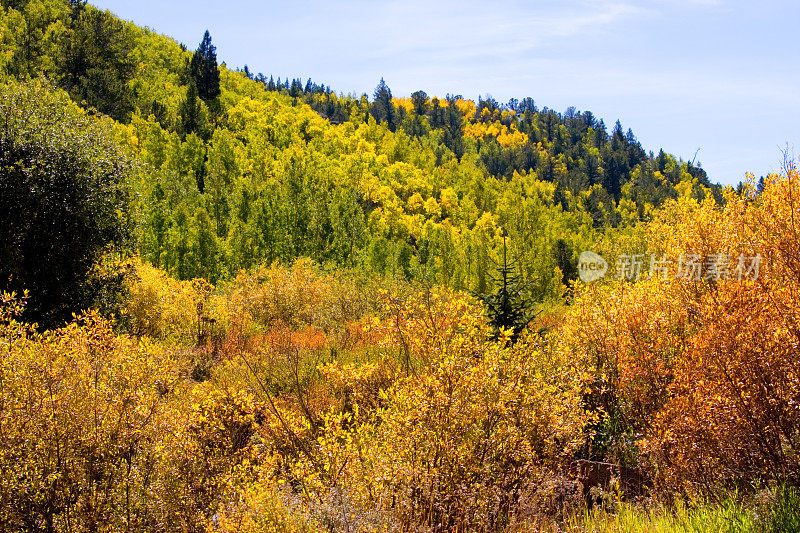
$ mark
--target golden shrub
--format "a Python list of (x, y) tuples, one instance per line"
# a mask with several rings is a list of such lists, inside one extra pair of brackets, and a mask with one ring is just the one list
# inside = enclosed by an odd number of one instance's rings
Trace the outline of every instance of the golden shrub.
[(45, 334), (37, 334), (8, 318), (7, 311), (0, 335), (0, 444), (0, 530), (110, 531), (145, 528), (150, 522), (150, 481), (157, 475), (154, 443), (162, 439), (166, 421), (163, 416), (170, 388), (178, 378), (177, 365), (168, 352), (148, 341), (140, 341), (114, 334), (108, 322), (91, 313), (62, 329)]
[[(379, 392), (378, 409), (369, 396), (364, 404), (354, 402), (351, 410), (327, 413), (314, 445), (321, 468), (302, 458), (291, 465), (292, 471), (304, 482), (306, 489), (321, 495), (345, 486), (349, 501), (361, 509), (374, 509), (403, 529), (420, 526), (436, 529), (495, 530), (510, 520), (521, 492), (566, 461), (579, 442), (585, 421), (580, 405), (580, 381), (563, 355), (539, 350), (531, 341), (510, 346), (490, 339), (490, 330), (475, 303), (458, 294), (435, 290), (403, 298), (390, 297), (386, 316), (372, 326), (383, 333), (386, 345), (400, 351), (400, 361), (413, 361), (405, 370), (401, 365), (395, 379)], [(346, 382), (349, 369), (353, 386), (373, 380), (380, 365), (334, 369), (338, 379)]]
[(133, 275), (128, 278), (127, 287), (130, 297), (123, 311), (123, 320), (127, 323), (130, 333), (137, 336), (149, 336), (155, 338), (187, 341), (196, 340), (202, 331), (201, 318), (218, 314), (209, 309), (209, 300), (213, 287), (202, 279), (197, 279), (190, 281), (179, 281), (169, 277), (164, 271), (135, 259)]

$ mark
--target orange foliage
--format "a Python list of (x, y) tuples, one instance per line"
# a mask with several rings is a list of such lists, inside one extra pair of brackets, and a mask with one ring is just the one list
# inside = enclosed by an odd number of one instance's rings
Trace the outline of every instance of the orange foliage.
[(611, 406), (638, 444), (634, 453), (646, 453), (665, 487), (695, 491), (709, 490), (723, 482), (735, 485), (774, 480), (800, 483), (800, 360), (796, 357), (800, 339), (800, 226), (800, 174), (791, 166), (783, 175), (770, 177), (760, 196), (752, 188), (741, 198), (729, 192), (722, 208), (709, 201), (700, 203), (684, 198), (667, 205), (650, 227), (651, 249), (660, 256), (695, 253), (703, 257), (724, 254), (734, 263), (740, 254), (762, 258), (758, 276), (743, 277), (656, 280), (586, 289), (565, 317), (560, 340), (575, 351), (595, 373), (589, 380), (589, 399), (605, 408)]
[[(437, 530), (495, 531), (513, 515), (519, 495), (569, 458), (579, 442), (585, 419), (579, 404), (580, 380), (563, 354), (540, 351), (533, 342), (514, 345), (490, 340), (491, 331), (476, 304), (464, 296), (436, 289), (400, 295), (388, 293), (385, 316), (371, 326), (382, 338), (385, 347), (400, 356), (401, 372), (387, 375), (385, 365), (325, 369), (327, 374), (363, 393), (353, 396), (352, 409), (327, 420), (328, 434), (318, 440), (323, 454), (335, 463), (329, 467), (363, 509), (377, 508), (403, 529), (420, 525)], [(378, 389), (378, 399), (364, 394), (369, 382), (386, 388)]]
[[(568, 352), (582, 354), (586, 375), (587, 391), (593, 395), (589, 407), (600, 411), (601, 415), (618, 419), (631, 433), (628, 438), (636, 438), (651, 427), (653, 417), (668, 400), (675, 362), (683, 354), (688, 336), (687, 310), (674, 286), (657, 279), (633, 285), (623, 285), (605, 289), (590, 287), (577, 295), (574, 308), (569, 311), (564, 321), (568, 325), (561, 330), (561, 341)], [(625, 462), (629, 457), (617, 455), (625, 450), (613, 449), (615, 443), (606, 443), (612, 446), (609, 459)]]
[(373, 309), (373, 303), (370, 299), (370, 289), (366, 286), (367, 282), (353, 277), (340, 276), (336, 277), (318, 272), (311, 261), (300, 259), (290, 268), (275, 265), (261, 268), (252, 273), (241, 272), (225, 290), (227, 299), (228, 314), (232, 316), (245, 314), (250, 323), (262, 329), (283, 326), (296, 330), (309, 326), (327, 333), (343, 334), (342, 325), (359, 318)]
[(761, 196), (730, 199), (717, 224), (711, 224), (709, 235), (749, 248), (763, 257), (758, 279), (730, 280), (689, 295), (697, 313), (694, 318), (698, 331), (676, 370), (671, 402), (659, 417), (651, 447), (664, 463), (666, 471), (676, 479), (690, 480), (704, 488), (720, 481), (800, 480), (800, 361), (797, 357), (800, 333), (800, 230), (795, 222), (800, 216), (800, 177), (796, 169), (790, 167), (784, 176), (771, 176)]

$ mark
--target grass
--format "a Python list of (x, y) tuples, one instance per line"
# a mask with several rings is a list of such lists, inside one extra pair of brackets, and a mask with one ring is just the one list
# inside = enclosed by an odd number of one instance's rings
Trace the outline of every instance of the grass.
[(613, 511), (598, 509), (573, 517), (566, 522), (564, 530), (572, 532), (667, 533), (787, 533), (800, 532), (800, 490), (792, 487), (781, 486), (762, 494), (761, 498), (754, 497), (743, 499), (731, 496), (717, 503), (706, 502), (685, 504), (680, 502), (671, 508), (657, 507), (649, 509), (620, 502)]
[(800, 489), (793, 487), (782, 486), (777, 489), (775, 501), (771, 509), (771, 517), (766, 529), (770, 533), (789, 533), (800, 532)]

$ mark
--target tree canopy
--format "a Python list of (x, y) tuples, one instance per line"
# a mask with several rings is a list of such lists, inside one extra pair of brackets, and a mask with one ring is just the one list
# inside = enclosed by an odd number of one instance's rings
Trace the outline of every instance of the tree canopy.
[(132, 228), (129, 216), (129, 190), (132, 165), (112, 139), (110, 122), (86, 115), (65, 97), (35, 83), (22, 84), (8, 83), (0, 91), (0, 251), (0, 285), (4, 290), (29, 291), (30, 296), (26, 310), (28, 318), (47, 326), (58, 325), (75, 313), (98, 305), (105, 281), (95, 268), (104, 255), (122, 249), (129, 241)]

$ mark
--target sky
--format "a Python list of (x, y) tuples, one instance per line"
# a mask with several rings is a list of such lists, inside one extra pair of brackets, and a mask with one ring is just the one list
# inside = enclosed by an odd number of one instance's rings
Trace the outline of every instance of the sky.
[(499, 102), (531, 96), (538, 105), (562, 112), (570, 106), (595, 113), (610, 129), (618, 118), (625, 129), (631, 128), (647, 151), (662, 149), (685, 160), (700, 162), (713, 182), (736, 185), (749, 171), (757, 177), (780, 170), (784, 151), (800, 156), (800, 40), (795, 36), (800, 24), (800, 1), (634, 0), (435, 1), (431, 0), (319, 2), (304, 0), (275, 2), (202, 0), (93, 0), (93, 4), (196, 48), (206, 28), (210, 31), (219, 61), (231, 68), (247, 66), (253, 72), (325, 83), (337, 92), (371, 94), (382, 76), (397, 98), (421, 89), (432, 95), (460, 94), (469, 99), (489, 95)]

